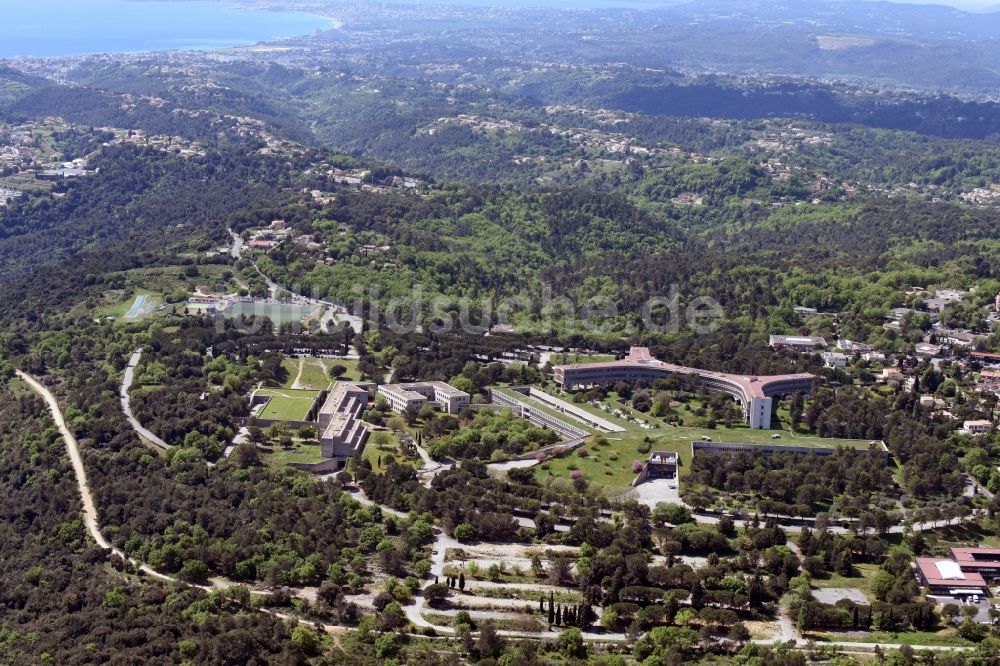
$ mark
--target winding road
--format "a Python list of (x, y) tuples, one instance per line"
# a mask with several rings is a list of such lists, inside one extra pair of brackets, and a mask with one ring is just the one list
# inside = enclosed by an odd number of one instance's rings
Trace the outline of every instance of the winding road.
[(129, 423), (142, 439), (163, 450), (171, 448), (169, 444), (146, 428), (137, 420), (131, 409), (129, 391), (134, 380), (135, 370), (141, 359), (142, 349), (140, 348), (134, 351), (130, 358), (124, 373), (120, 393), (122, 409)]
[[(64, 440), (81, 497), (85, 528), (98, 546), (130, 563), (140, 571), (154, 578), (211, 592), (239, 584), (224, 578), (214, 578), (211, 585), (194, 584), (159, 572), (114, 547), (101, 531), (97, 509), (88, 481), (78, 442), (66, 424), (64, 416), (55, 397), (50, 390), (34, 377), (18, 369), (16, 375), (44, 400)], [(431, 569), (423, 587), (430, 585), (436, 577), (442, 577), (447, 558), (447, 549), (465, 548), (463, 544), (450, 537), (442, 530), (436, 529), (435, 541), (432, 547)], [(433, 624), (423, 617), (422, 612), (427, 607), (422, 588), (416, 596), (414, 604), (405, 608), (406, 618), (416, 627), (432, 629), (441, 634), (451, 635), (455, 633), (452, 627)], [(589, 642), (618, 643), (627, 642), (627, 637), (620, 633), (602, 633), (583, 631), (583, 638)], [(507, 637), (537, 639), (556, 639), (560, 634), (555, 631), (529, 632), (502, 630), (497, 633)], [(789, 619), (782, 618), (782, 627), (778, 636), (772, 639), (753, 641), (762, 644), (772, 644), (783, 641), (797, 634)], [(856, 649), (875, 648), (872, 644), (846, 642), (830, 642), (823, 645)], [(965, 651), (973, 648), (948, 646), (922, 646), (914, 645), (914, 649), (940, 651)], [(333, 624), (308, 622), (331, 634), (344, 633), (345, 627)], [(378, 506), (385, 512), (397, 516), (406, 515), (373, 502), (361, 493), (353, 495), (361, 502)], [(260, 609), (273, 616), (288, 621), (303, 621), (302, 619), (279, 611)], [(271, 591), (253, 588), (252, 593), (267, 595)], [(884, 648), (900, 648), (898, 644), (880, 644)], [(296, 590), (296, 595), (306, 598), (301, 590)], [(487, 586), (482, 581), (477, 586)]]

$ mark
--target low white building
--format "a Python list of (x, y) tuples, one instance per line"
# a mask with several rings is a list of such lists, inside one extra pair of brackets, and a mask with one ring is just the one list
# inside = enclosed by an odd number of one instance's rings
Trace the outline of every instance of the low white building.
[(433, 404), (445, 412), (453, 414), (459, 413), (469, 405), (470, 401), (469, 394), (440, 381), (421, 382), (383, 385), (378, 388), (378, 394), (384, 397), (393, 411), (400, 413), (411, 407), (418, 409), (428, 403)]
[(827, 344), (824, 338), (813, 336), (801, 336), (769, 335), (769, 345), (776, 350), (784, 350), (786, 349), (799, 352), (813, 352), (819, 349), (825, 349)]
[(966, 433), (971, 435), (986, 434), (992, 429), (993, 425), (991, 421), (987, 420), (967, 420), (964, 421), (962, 430)]
[(947, 402), (944, 400), (931, 395), (922, 395), (919, 400), (919, 404), (923, 408), (934, 410), (941, 410), (947, 408)]
[(827, 367), (834, 368), (840, 368), (848, 366), (848, 358), (846, 354), (835, 352), (827, 352), (822, 355)]
[(930, 357), (934, 357), (940, 355), (942, 351), (942, 346), (923, 342), (915, 345), (915, 351), (917, 355)]

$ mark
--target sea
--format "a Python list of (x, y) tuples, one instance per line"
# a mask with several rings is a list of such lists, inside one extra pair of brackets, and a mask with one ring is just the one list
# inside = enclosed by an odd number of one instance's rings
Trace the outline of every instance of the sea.
[(65, 56), (99, 53), (133, 53), (166, 50), (202, 50), (254, 44), (279, 38), (309, 34), (333, 27), (333, 20), (306, 13), (287, 11), (262, 11), (234, 7), (224, 2), (187, 0), (0, 0), (0, 58)]

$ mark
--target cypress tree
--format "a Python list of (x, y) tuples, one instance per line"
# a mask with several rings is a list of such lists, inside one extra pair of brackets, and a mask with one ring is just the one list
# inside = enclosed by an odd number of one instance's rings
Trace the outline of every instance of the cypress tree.
[(548, 623), (551, 627), (555, 622), (554, 607), (550, 596), (550, 601), (548, 609)]
[(465, 585), (465, 581), (464, 572), (460, 572), (459, 580), (458, 582), (458, 586), (460, 590), (464, 591)]

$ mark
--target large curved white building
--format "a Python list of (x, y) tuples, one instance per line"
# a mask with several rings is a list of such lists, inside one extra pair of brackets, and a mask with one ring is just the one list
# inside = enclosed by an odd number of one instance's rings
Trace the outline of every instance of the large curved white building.
[(725, 392), (733, 396), (741, 405), (750, 427), (757, 429), (769, 429), (771, 421), (772, 398), (799, 392), (806, 393), (811, 391), (814, 376), (806, 373), (768, 376), (753, 376), (729, 374), (670, 364), (653, 358), (647, 347), (632, 347), (627, 358), (618, 361), (554, 366), (554, 380), (567, 391), (611, 386), (621, 381), (631, 384), (641, 381), (651, 384), (655, 381), (676, 374), (688, 375), (697, 378), (699, 384), (708, 390)]

